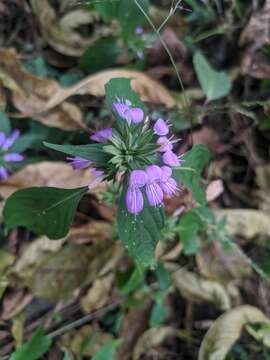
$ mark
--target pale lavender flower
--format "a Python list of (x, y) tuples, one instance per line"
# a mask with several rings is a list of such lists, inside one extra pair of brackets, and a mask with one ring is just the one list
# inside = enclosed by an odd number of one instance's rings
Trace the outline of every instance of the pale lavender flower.
[(146, 185), (147, 177), (147, 175), (145, 171), (141, 170), (133, 170), (130, 176), (129, 185), (126, 195), (126, 206), (129, 213), (133, 214), (137, 214), (143, 210), (144, 201), (142, 191), (139, 189)]
[(179, 189), (178, 188), (177, 183), (172, 177), (172, 169), (166, 166), (162, 166), (164, 167), (161, 167), (162, 173), (162, 175), (160, 179), (160, 185), (162, 189), (165, 194), (171, 196), (176, 194)]
[(160, 118), (160, 119), (157, 120), (154, 125), (154, 131), (157, 135), (162, 136), (166, 136), (169, 132), (169, 128), (167, 124), (164, 120)]
[(112, 135), (112, 128), (106, 128), (104, 129), (96, 132), (92, 135), (90, 137), (91, 140), (101, 143), (106, 143), (108, 139), (110, 139)]
[(142, 27), (141, 26), (137, 26), (135, 30), (135, 33), (138, 35), (142, 35), (144, 31)]
[(88, 188), (92, 190), (92, 189), (96, 187), (100, 184), (101, 184), (104, 179), (104, 172), (95, 168), (91, 168), (90, 171), (91, 175), (92, 174), (94, 178), (88, 185)]
[(23, 160), (24, 160), (24, 156), (20, 154), (16, 153), (7, 153), (3, 155), (3, 160), (6, 162), (19, 162)]
[(8, 170), (3, 166), (1, 166), (0, 169), (0, 180), (4, 180), (8, 178), (9, 176)]
[(132, 122), (135, 124), (137, 124), (143, 121), (144, 117), (144, 113), (142, 109), (138, 108), (129, 108), (125, 113), (125, 117), (126, 119), (129, 123)]
[(88, 168), (90, 165), (91, 167), (91, 161), (77, 156), (75, 157), (67, 157), (67, 160), (69, 160), (71, 165), (74, 171), (75, 170), (85, 169)]
[(130, 102), (129, 100), (125, 100), (125, 102), (121, 101), (117, 100), (119, 101), (113, 103), (113, 106), (116, 111), (120, 117), (126, 120), (129, 124), (132, 122), (135, 124), (142, 122), (144, 118), (144, 114), (143, 110), (137, 107), (132, 107)]
[(6, 151), (7, 150), (13, 145), (15, 141), (19, 138), (20, 134), (19, 130), (14, 130), (9, 137), (6, 137), (1, 146), (2, 149)]
[(159, 151), (161, 152), (165, 152), (170, 151), (173, 149), (173, 146), (171, 142), (167, 137), (163, 136), (157, 139), (157, 144), (160, 145)]
[(172, 151), (168, 151), (164, 153), (162, 157), (163, 161), (166, 165), (172, 166), (173, 167), (182, 165), (177, 155)]
[(159, 184), (162, 175), (162, 171), (160, 167), (156, 165), (151, 165), (147, 167), (145, 171), (147, 175), (146, 189), (146, 193), (148, 201), (151, 207), (152, 206), (157, 206), (161, 204), (163, 200), (163, 192)]

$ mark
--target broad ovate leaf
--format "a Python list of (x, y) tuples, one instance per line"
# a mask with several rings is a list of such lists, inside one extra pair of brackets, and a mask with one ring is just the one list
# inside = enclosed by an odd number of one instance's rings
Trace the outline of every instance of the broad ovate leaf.
[(221, 360), (225, 359), (234, 343), (239, 339), (245, 326), (251, 324), (269, 324), (270, 320), (257, 308), (249, 305), (242, 305), (231, 310), (223, 314), (215, 321), (207, 332), (204, 338), (199, 351), (199, 360)]
[(50, 238), (55, 239), (59, 239), (65, 236), (68, 232), (74, 216), (75, 211), (80, 200), (84, 194), (88, 191), (88, 187), (84, 187), (73, 189), (63, 189), (51, 187), (32, 187), (34, 188), (23, 189), (16, 192), (8, 198), (3, 213), (5, 226), (8, 229), (18, 226), (23, 226), (31, 230), (37, 234), (47, 235)]
[(128, 250), (130, 254), (141, 267), (154, 266), (155, 262), (155, 249), (158, 242), (161, 238), (161, 231), (164, 226), (164, 209), (161, 207), (150, 207), (145, 198), (144, 204), (144, 208), (138, 215), (130, 214), (126, 208), (125, 199), (126, 191), (126, 187), (124, 187), (121, 197), (118, 209), (117, 222), (120, 239)]
[(202, 205), (206, 203), (206, 195), (204, 190), (201, 186), (201, 179), (202, 181), (201, 173), (208, 163), (210, 158), (209, 152), (206, 146), (202, 144), (198, 144), (193, 146), (191, 150), (186, 153), (183, 157), (183, 162), (182, 166), (173, 171), (174, 176), (180, 183), (189, 188), (192, 192), (194, 198), (198, 203)]
[(203, 90), (207, 97), (208, 101), (219, 99), (229, 94), (232, 86), (230, 79), (225, 72), (221, 71), (217, 71), (210, 65), (208, 61), (202, 53), (196, 52), (193, 58), (193, 62), (198, 79)]

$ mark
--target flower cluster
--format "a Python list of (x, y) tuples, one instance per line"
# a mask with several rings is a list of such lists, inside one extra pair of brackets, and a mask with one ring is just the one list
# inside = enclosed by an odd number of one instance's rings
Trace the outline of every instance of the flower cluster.
[[(111, 159), (100, 169), (96, 169), (91, 161), (78, 157), (67, 158), (69, 159), (74, 170), (90, 168), (92, 173), (99, 179), (103, 180), (108, 177), (108, 173), (112, 174), (111, 179), (119, 180), (119, 174), (130, 174), (126, 196), (126, 207), (129, 213), (133, 214), (137, 214), (143, 210), (145, 197), (147, 198), (149, 205), (155, 207), (162, 204), (165, 196), (174, 196), (179, 190), (176, 182), (172, 175), (172, 168), (181, 165), (181, 158), (176, 155), (173, 151), (173, 144), (175, 140), (169, 136), (169, 123), (160, 118), (156, 121), (152, 127), (149, 126), (149, 120), (145, 116), (144, 111), (139, 107), (133, 106), (129, 100), (117, 98), (113, 104), (113, 108), (121, 124), (126, 124), (124, 133), (121, 133), (121, 127), (107, 128), (96, 132), (90, 136), (91, 140), (104, 145), (103, 150), (111, 155)], [(94, 180), (95, 185), (98, 180)], [(89, 187), (93, 186), (92, 182)]]
[(8, 136), (4, 133), (0, 131), (0, 180), (3, 180), (8, 178), (10, 174), (10, 167), (11, 163), (18, 162), (22, 161), (24, 158), (22, 155), (16, 152), (12, 152), (12, 147), (18, 138), (19, 138), (20, 134), (19, 130), (15, 130), (10, 134), (12, 135)]

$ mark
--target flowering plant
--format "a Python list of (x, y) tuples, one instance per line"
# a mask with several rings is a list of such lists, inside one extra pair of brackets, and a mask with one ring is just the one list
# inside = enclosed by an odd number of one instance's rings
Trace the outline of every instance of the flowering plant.
[[(61, 145), (45, 143), (47, 147), (67, 154), (73, 170), (84, 169), (91, 172), (96, 179), (83, 188), (69, 190), (53, 188), (33, 188), (21, 190), (11, 196), (7, 202), (4, 212), (5, 223), (8, 228), (18, 225), (24, 225), (39, 234), (45, 234), (52, 238), (60, 238), (66, 235), (74, 215), (77, 204), (84, 194), (102, 181), (117, 183), (121, 194), (119, 198), (117, 221), (119, 237), (135, 261), (142, 266), (152, 266), (155, 262), (155, 248), (157, 243), (161, 238), (161, 231), (164, 226), (164, 198), (180, 194), (180, 182), (196, 190), (199, 180), (193, 169), (182, 165), (188, 165), (192, 159), (192, 153), (184, 157), (178, 157), (173, 150), (174, 139), (170, 134), (170, 124), (161, 118), (154, 121), (149, 118), (146, 107), (131, 88), (129, 79), (113, 79), (106, 86), (106, 102), (116, 120), (111, 128), (106, 128), (91, 134), (90, 139), (93, 143), (85, 145)], [(197, 201), (201, 200), (201, 194), (194, 192)]]

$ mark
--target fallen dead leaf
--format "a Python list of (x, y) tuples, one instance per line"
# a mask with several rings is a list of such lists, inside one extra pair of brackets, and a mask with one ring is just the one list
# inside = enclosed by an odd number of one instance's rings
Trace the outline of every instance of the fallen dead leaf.
[(245, 326), (249, 324), (263, 323), (264, 324), (270, 324), (270, 320), (257, 308), (249, 305), (242, 305), (231, 310), (225, 313), (216, 320), (215, 321), (207, 332), (200, 347), (199, 356), (198, 360), (223, 360), (229, 352), (234, 343), (238, 340)]
[(2, 303), (2, 308), (0, 316), (0, 319), (4, 320), (8, 320), (13, 318), (23, 310), (32, 300), (32, 295), (28, 292), (22, 289), (13, 289), (9, 294), (5, 295), (3, 300)]
[(86, 295), (81, 298), (80, 302), (82, 310), (87, 314), (87, 313), (91, 313), (93, 311), (101, 308), (109, 302), (111, 292), (114, 279), (114, 273), (110, 273), (105, 276), (100, 278), (96, 279), (91, 287), (88, 291)]
[(172, 279), (175, 286), (179, 291), (183, 297), (192, 302), (198, 303), (207, 302), (213, 302), (216, 306), (222, 310), (228, 310), (231, 306), (231, 302), (229, 296), (226, 291), (224, 287), (219, 283), (215, 281), (211, 280), (207, 280), (194, 273), (188, 271), (184, 269), (180, 269), (172, 273)]
[(143, 354), (146, 354), (151, 348), (156, 346), (162, 343), (167, 337), (176, 336), (177, 332), (174, 328), (167, 326), (161, 326), (163, 327), (149, 329), (142, 334), (138, 340), (134, 349), (132, 359), (135, 360), (139, 360)]
[(22, 66), (15, 50), (13, 49), (2, 48), (0, 51), (0, 89), (3, 88), (10, 90), (15, 107), (20, 111), (23, 117), (27, 117), (36, 114), (35, 119), (48, 126), (60, 128), (66, 130), (72, 130), (85, 128), (82, 118), (81, 112), (76, 105), (66, 102), (62, 103), (54, 109), (38, 115), (46, 105), (52, 95), (62, 90), (56, 81), (47, 79), (40, 78), (26, 71)]
[(247, 277), (251, 275), (252, 271), (250, 267), (243, 258), (239, 254), (239, 252), (234, 249), (226, 252), (224, 251), (220, 242), (218, 241), (213, 241), (204, 247), (197, 253), (196, 258), (197, 265), (199, 269), (200, 274), (207, 278), (215, 280), (220, 282), (224, 284), (228, 283), (232, 280), (237, 279), (242, 279)]
[(214, 180), (207, 186), (206, 193), (207, 202), (210, 202), (214, 200), (220, 196), (223, 192), (224, 190), (223, 181), (221, 180)]
[[(28, 165), (16, 173), (6, 180), (0, 182), (0, 193), (5, 199), (18, 189), (34, 186), (50, 186), (66, 188), (74, 188), (88, 185), (93, 179), (93, 177), (89, 171), (76, 171), (75, 173), (68, 163), (60, 162), (45, 161), (34, 164)], [(105, 190), (105, 185), (103, 184), (93, 189), (94, 194)]]
[(247, 209), (225, 209), (223, 210), (213, 210), (218, 219), (224, 218), (225, 216), (227, 220), (226, 229), (231, 236), (240, 236), (249, 240), (254, 238), (261, 237), (270, 237), (270, 225), (269, 218), (268, 214), (264, 212), (259, 210)]
[(94, 26), (94, 32), (89, 37), (84, 37), (78, 32), (75, 29), (80, 26), (98, 23), (99, 18), (96, 13), (79, 9), (72, 10), (61, 19), (47, 0), (31, 0), (32, 9), (34, 14), (38, 20), (38, 21), (43, 38), (48, 42), (50, 46), (60, 53), (66, 55), (76, 57), (80, 57), (87, 48), (100, 38), (110, 35), (116, 34), (119, 30), (114, 27), (106, 25), (98, 24), (98, 26)]

